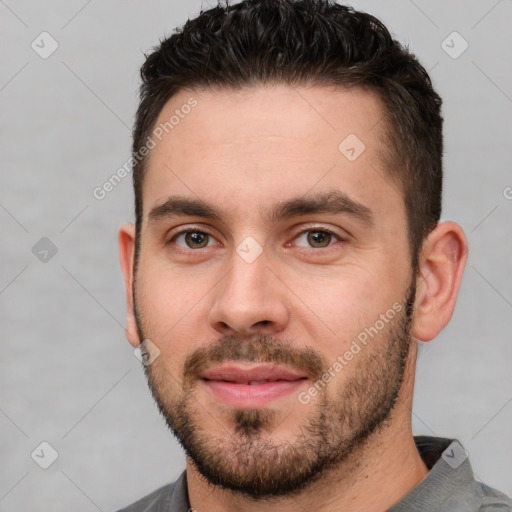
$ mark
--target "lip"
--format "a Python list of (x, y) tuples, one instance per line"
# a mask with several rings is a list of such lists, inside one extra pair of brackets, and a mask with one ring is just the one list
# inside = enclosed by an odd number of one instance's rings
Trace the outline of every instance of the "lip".
[(258, 408), (263, 407), (278, 399), (290, 394), (304, 384), (308, 377), (305, 373), (297, 372), (286, 367), (272, 364), (230, 362), (208, 369), (201, 375), (202, 381), (208, 390), (218, 399), (228, 405), (239, 408)]
[(264, 380), (275, 381), (281, 380), (286, 381), (292, 381), (305, 378), (307, 374), (291, 370), (287, 367), (274, 364), (262, 363), (255, 363), (227, 362), (204, 371), (201, 376), (203, 379), (219, 381), (227, 381), (237, 383), (245, 383), (251, 381), (260, 381)]

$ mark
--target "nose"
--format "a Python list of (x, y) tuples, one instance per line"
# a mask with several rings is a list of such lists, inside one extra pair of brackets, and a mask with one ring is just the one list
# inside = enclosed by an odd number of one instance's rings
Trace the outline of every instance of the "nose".
[(264, 252), (255, 261), (248, 263), (235, 252), (230, 260), (231, 265), (230, 269), (224, 277), (213, 290), (213, 302), (210, 311), (210, 324), (213, 329), (224, 335), (236, 335), (242, 337), (253, 337), (259, 335), (272, 335), (284, 330), (288, 324), (289, 318), (289, 309), (287, 299), (286, 287), (276, 275), (275, 270), (270, 270)]

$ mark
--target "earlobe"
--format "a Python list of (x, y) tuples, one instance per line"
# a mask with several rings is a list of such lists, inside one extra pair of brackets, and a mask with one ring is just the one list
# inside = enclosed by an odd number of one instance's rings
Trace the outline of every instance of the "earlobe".
[(130, 223), (126, 223), (119, 228), (118, 237), (120, 261), (125, 283), (127, 312), (126, 336), (131, 345), (137, 347), (140, 343), (135, 316), (133, 292), (134, 268), (135, 244), (135, 226)]
[(466, 239), (461, 227), (454, 222), (450, 221), (438, 224), (425, 240), (419, 259), (419, 268), (413, 327), (413, 337), (421, 341), (429, 341), (437, 336), (449, 321), (453, 313), (467, 257), (468, 248)]

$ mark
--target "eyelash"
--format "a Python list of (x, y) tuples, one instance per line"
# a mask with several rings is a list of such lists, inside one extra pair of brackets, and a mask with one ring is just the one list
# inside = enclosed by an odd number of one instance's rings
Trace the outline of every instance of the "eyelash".
[[(292, 240), (296, 240), (305, 234), (318, 232), (329, 235), (333, 238), (332, 239), (328, 246), (325, 247), (297, 246), (300, 250), (308, 252), (316, 252), (320, 251), (325, 252), (329, 250), (334, 245), (338, 242), (345, 242), (346, 240), (332, 230), (325, 228), (321, 226), (313, 226), (298, 232), (293, 236)], [(290, 243), (285, 245), (290, 246)]]
[[(339, 242), (345, 242), (346, 240), (332, 230), (319, 226), (313, 226), (298, 232), (293, 236), (292, 240), (296, 240), (306, 233), (315, 232), (319, 232), (330, 235)], [(190, 227), (178, 232), (173, 235), (165, 245), (169, 245), (174, 242), (179, 236), (188, 234), (189, 233), (197, 233), (211, 237), (215, 239), (215, 237), (209, 232), (202, 229), (191, 229)], [(321, 249), (324, 251), (330, 248), (333, 244), (329, 244), (328, 246), (320, 248), (298, 246), (303, 250), (316, 251)], [(191, 251), (196, 253), (199, 249), (203, 249), (209, 246), (197, 249), (189, 248), (186, 249), (177, 245), (179, 251), (187, 252)], [(289, 242), (285, 246), (290, 247)]]

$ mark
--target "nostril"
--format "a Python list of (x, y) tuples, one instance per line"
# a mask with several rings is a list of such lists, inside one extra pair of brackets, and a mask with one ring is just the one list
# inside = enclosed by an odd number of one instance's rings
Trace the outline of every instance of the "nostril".
[(256, 325), (265, 326), (271, 323), (271, 321), (265, 320), (261, 321), (260, 321), (255, 324)]

